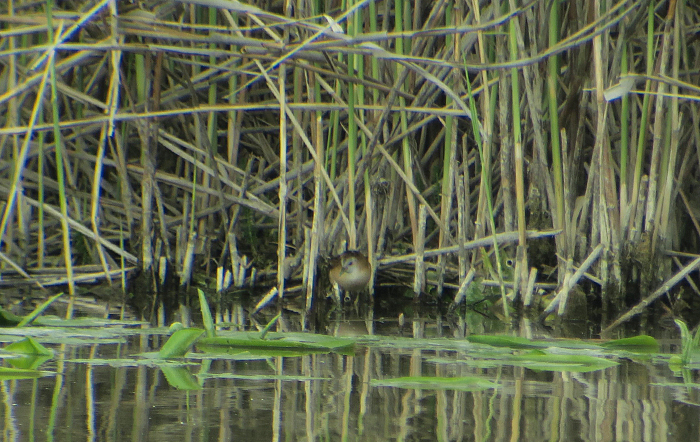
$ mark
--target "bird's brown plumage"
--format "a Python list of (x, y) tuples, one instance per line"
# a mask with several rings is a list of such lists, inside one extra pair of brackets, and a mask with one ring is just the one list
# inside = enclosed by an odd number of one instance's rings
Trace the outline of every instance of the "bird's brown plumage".
[(362, 253), (355, 251), (346, 251), (330, 263), (331, 267), (329, 275), (332, 282), (337, 283), (340, 288), (345, 291), (358, 291), (364, 289), (369, 281), (371, 274), (371, 266), (368, 260)]

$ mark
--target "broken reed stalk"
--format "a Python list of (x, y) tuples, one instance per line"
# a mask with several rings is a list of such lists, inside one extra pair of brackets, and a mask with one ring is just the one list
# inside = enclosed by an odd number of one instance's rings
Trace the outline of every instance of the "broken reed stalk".
[(602, 337), (609, 336), (610, 332), (623, 323), (628, 321), (642, 312), (657, 299), (667, 293), (691, 272), (694, 271), (700, 267), (700, 256), (685, 266), (678, 272), (666, 281), (650, 295), (646, 297), (636, 305), (630, 309), (610, 324), (601, 331)]

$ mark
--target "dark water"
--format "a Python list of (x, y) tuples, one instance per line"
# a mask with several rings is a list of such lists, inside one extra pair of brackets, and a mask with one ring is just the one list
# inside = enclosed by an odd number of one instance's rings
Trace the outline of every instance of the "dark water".
[[(445, 350), (387, 344), (358, 345), (353, 356), (333, 353), (246, 360), (217, 359), (207, 360), (188, 359), (180, 368), (164, 368), (151, 364), (139, 365), (137, 354), (158, 349), (166, 337), (145, 334), (122, 337), (104, 344), (100, 339), (87, 339), (85, 343), (50, 345), (57, 355), (40, 368), (56, 374), (36, 379), (6, 380), (0, 382), (2, 441), (192, 441), (542, 441), (546, 440), (587, 441), (700, 441), (700, 399), (697, 367), (674, 373), (664, 359), (648, 356), (621, 358), (618, 366), (590, 372), (536, 371), (476, 356), (471, 349)], [(448, 377), (474, 376), (496, 383), (498, 387), (475, 391), (386, 387), (372, 385), (375, 381), (417, 375)], [(395, 321), (369, 323), (371, 333), (450, 336), (456, 329), (430, 321), (417, 321), (400, 328)], [(330, 324), (329, 332), (339, 334), (367, 334), (367, 322)], [(678, 353), (678, 339), (660, 337), (661, 353)], [(184, 376), (202, 389), (186, 390), (174, 378)], [(0, 335), (5, 342), (17, 337)]]

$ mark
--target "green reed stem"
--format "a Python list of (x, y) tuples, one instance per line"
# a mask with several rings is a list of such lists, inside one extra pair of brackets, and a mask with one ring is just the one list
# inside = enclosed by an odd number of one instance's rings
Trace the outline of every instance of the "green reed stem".
[[(643, 166), (645, 147), (646, 149), (647, 126), (649, 121), (651, 81), (647, 80), (645, 83), (645, 92), (643, 96), (641, 118), (637, 143), (633, 188), (631, 199), (630, 212), (630, 226), (634, 219), (635, 211), (638, 203)], [(651, 75), (653, 71), (655, 48), (654, 21), (654, 4), (650, 3), (648, 9), (647, 33), (646, 74)]]
[[(357, 154), (357, 146), (358, 128), (356, 118), (356, 104), (357, 102), (355, 81), (347, 81), (348, 97), (347, 101), (348, 107), (348, 187), (347, 191), (349, 208), (348, 215), (350, 222), (350, 230), (348, 233), (349, 246), (352, 250), (356, 248), (356, 208), (355, 181)], [(356, 56), (348, 52), (347, 57), (348, 74), (349, 78), (356, 78), (356, 72), (355, 67), (357, 58), (361, 57), (360, 55)], [(350, 37), (354, 37), (357, 33), (356, 26), (357, 24), (355, 19), (357, 12), (347, 22), (347, 32)], [(352, 0), (348, 0), (347, 6), (348, 10), (352, 8), (353, 4)]]
[[(45, 134), (42, 130), (38, 135), (37, 177), (37, 197), (38, 201), (37, 216), (38, 229), (37, 248), (37, 268), (44, 268), (44, 259), (46, 251), (45, 242), (44, 209), (43, 205), (45, 200), (44, 177), (43, 179), (44, 169), (45, 139)], [(44, 121), (43, 105), (38, 114), (39, 121)]]
[[(370, 32), (374, 34), (377, 32), (377, 11), (376, 0), (371, 0), (369, 4), (369, 14)], [(371, 70), (372, 76), (375, 81), (380, 81), (379, 66), (379, 60), (375, 57), (371, 57)], [(372, 88), (372, 103), (376, 105), (380, 104), (379, 96), (379, 92), (377, 88)]]
[[(402, 141), (403, 165), (405, 174), (410, 183), (414, 185), (413, 164), (413, 156), (408, 137), (404, 137)], [(416, 214), (416, 205), (415, 198), (410, 189), (406, 188), (406, 196), (410, 219), (413, 243), (414, 249), (417, 245), (415, 242), (417, 237), (418, 225)], [(404, 0), (397, 0), (395, 4), (395, 31), (400, 34), (404, 31)], [(403, 95), (399, 95), (399, 123), (401, 133), (406, 133), (408, 128), (407, 117), (405, 110), (406, 105), (406, 101)], [(399, 57), (405, 55), (404, 41), (403, 37), (396, 40), (396, 53)], [(402, 78), (402, 72), (405, 68), (400, 64), (396, 63), (396, 78)], [(397, 86), (400, 92), (405, 92), (405, 82)]]
[[(555, 55), (548, 59), (547, 91), (550, 122), (550, 134), (552, 154), (552, 163), (554, 183), (556, 210), (555, 228), (562, 228), (564, 224), (564, 211), (563, 172), (562, 157), (560, 141), (560, 132), (558, 112), (557, 87), (557, 81), (559, 77), (559, 57)], [(559, 27), (560, 23), (559, 12), (560, 7), (558, 2), (552, 2), (549, 17), (549, 46), (552, 47), (556, 46), (559, 40)]]
[[(63, 145), (60, 127), (59, 125), (60, 121), (58, 105), (58, 94), (55, 64), (55, 59), (52, 51), (49, 57), (49, 66), (51, 90), (51, 96), (53, 127), (59, 202), (60, 206), (63, 243), (63, 252), (71, 301), (66, 313), (66, 318), (71, 318), (73, 313), (73, 305), (72, 301), (75, 294), (75, 284), (73, 278), (71, 236), (67, 220), (68, 220), (63, 151)], [(53, 28), (52, 23), (52, 1), (47, 0), (47, 18), (48, 32), (51, 33)], [(57, 39), (61, 28), (60, 26), (56, 37)]]
[[(372, 268), (376, 268), (373, 251), (374, 247), (373, 207), (370, 176), (369, 172), (370, 168), (369, 164), (364, 169), (363, 176), (365, 204), (365, 232), (367, 240), (367, 248), (368, 255)], [(357, 86), (357, 102), (359, 107), (358, 116), (363, 125), (367, 125), (367, 113), (362, 109), (365, 105), (365, 90), (364, 79), (365, 59), (363, 55), (359, 54), (355, 58), (354, 69), (360, 81)], [(364, 32), (363, 19), (364, 11), (357, 10), (352, 19), (354, 23), (353, 27), (356, 34)], [(363, 161), (370, 162), (366, 133), (360, 130), (360, 143), (363, 156)], [(376, 28), (376, 17), (373, 18)], [(371, 104), (378, 104), (376, 100)], [(372, 287), (370, 284), (370, 292), (372, 292)], [(377, 92), (375, 87), (374, 92)]]
[[(445, 129), (442, 165), (441, 196), (441, 220), (443, 225), (449, 226), (454, 194), (454, 177), (456, 169), (453, 165), (456, 157), (457, 130), (456, 125), (456, 119), (451, 115), (445, 117)], [(454, 12), (454, 4), (448, 3), (445, 10), (445, 26), (455, 25), (456, 18)], [(446, 49), (453, 48), (453, 58), (458, 61), (460, 56), (454, 36), (448, 34), (445, 41), (445, 45)], [(449, 242), (450, 234), (449, 230), (440, 229), (439, 234), (439, 246), (443, 247)], [(457, 70), (453, 69), (448, 78), (448, 83), (451, 89), (455, 90), (459, 81), (458, 77)], [(445, 262), (444, 256), (438, 257), (438, 270), (440, 273), (437, 280), (442, 282)], [(454, 99), (447, 94), (446, 99), (445, 108), (451, 108), (454, 106)], [(438, 295), (442, 294), (442, 284), (438, 284)]]
[[(629, 125), (631, 117), (629, 107), (630, 107), (628, 94), (624, 94), (621, 99), (620, 129), (621, 131), (620, 154), (620, 211), (621, 221), (620, 230), (621, 238), (625, 237), (628, 227), (628, 221), (632, 215), (629, 211), (630, 203), (630, 196), (628, 193), (628, 182), (629, 142)], [(622, 49), (621, 62), (621, 76), (625, 76), (628, 72), (628, 45), (624, 44)]]

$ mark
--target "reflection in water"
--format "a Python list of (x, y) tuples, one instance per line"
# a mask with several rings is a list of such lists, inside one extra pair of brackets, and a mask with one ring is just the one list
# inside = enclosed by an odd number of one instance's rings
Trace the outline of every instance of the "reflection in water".
[[(619, 440), (677, 440), (683, 434), (691, 434), (698, 409), (683, 404), (697, 401), (697, 392), (660, 385), (674, 379), (664, 364), (627, 361), (620, 366), (587, 373), (537, 372), (471, 356), (468, 345), (463, 351), (373, 346), (358, 346), (355, 355), (324, 354), (245, 360), (192, 360), (181, 370), (203, 388), (183, 391), (172, 386), (188, 385), (152, 365), (136, 365), (131, 355), (152, 349), (147, 344), (160, 345), (144, 336), (129, 338), (127, 344), (104, 344), (80, 347), (67, 345), (58, 348), (57, 364), (49, 368), (58, 375), (32, 380), (5, 380), (0, 383), (3, 405), (0, 412), (3, 441), (63, 440), (123, 441), (127, 440), (172, 441), (176, 440), (239, 441), (283, 440), (287, 441), (344, 440), (358, 441), (433, 440), (455, 441), (566, 440), (614, 441)], [(376, 387), (369, 382), (411, 375), (454, 377), (477, 376), (498, 383), (498, 388), (478, 391), (431, 390)]]

